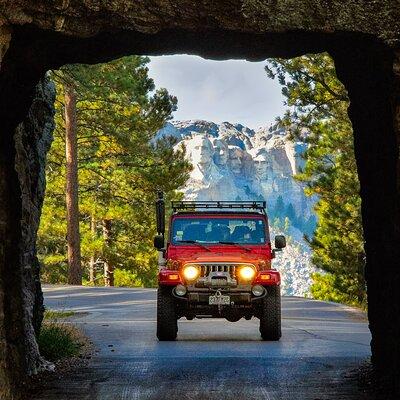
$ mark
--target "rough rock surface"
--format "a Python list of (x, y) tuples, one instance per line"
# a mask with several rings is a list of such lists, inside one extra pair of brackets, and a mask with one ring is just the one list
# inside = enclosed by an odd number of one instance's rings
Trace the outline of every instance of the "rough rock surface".
[(148, 33), (154, 33), (163, 29), (173, 29), (177, 27), (191, 30), (220, 29), (259, 33), (270, 32), (285, 32), (289, 30), (299, 30), (326, 33), (350, 31), (374, 35), (393, 45), (398, 44), (400, 28), (400, 10), (396, 1), (334, 0), (277, 0), (273, 1), (261, 0), (232, 0), (218, 1), (202, 0), (195, 3), (190, 0), (173, 0), (129, 1), (113, 0), (109, 1), (89, 0), (85, 1), (63, 0), (51, 1), (1, 0), (0, 8), (4, 23), (16, 25), (23, 24), (34, 24), (42, 28), (82, 36), (89, 36), (104, 30), (116, 30), (125, 29)]
[[(12, 244), (18, 249), (19, 257), (18, 264), (13, 266), (15, 268), (13, 283), (15, 292), (13, 298), (7, 298), (6, 293), (2, 292), (1, 311), (8, 307), (14, 310), (16, 316), (23, 317), (11, 325), (2, 327), (2, 338), (12, 337), (12, 342), (7, 345), (3, 340), (0, 344), (1, 352), (14, 359), (15, 368), (7, 371), (8, 379), (21, 387), (26, 375), (32, 375), (44, 368), (52, 366), (40, 357), (35, 335), (39, 331), (43, 316), (43, 296), (40, 283), (40, 266), (36, 254), (36, 240), (45, 188), (45, 165), (46, 155), (52, 140), (52, 132), (54, 128), (54, 112), (55, 90), (54, 85), (45, 77), (37, 86), (34, 98), (28, 114), (22, 123), (17, 126), (14, 137), (16, 150), (15, 163), (15, 168), (18, 178), (21, 196), (21, 208), (20, 221), (14, 221), (16, 226), (20, 225), (20, 234), (18, 243)], [(5, 387), (6, 382), (1, 378), (0, 398), (8, 391)], [(17, 364), (18, 360), (22, 360), (21, 365)]]
[(309, 52), (328, 51), (333, 57), (339, 77), (347, 88), (351, 104), (349, 112), (354, 131), (356, 156), (361, 187), (363, 222), (367, 260), (366, 268), (373, 361), (379, 376), (385, 379), (396, 400), (400, 393), (400, 301), (398, 261), (400, 257), (400, 171), (399, 153), (400, 133), (400, 43), (400, 8), (397, 1), (387, 0), (223, 0), (219, 1), (165, 0), (136, 1), (114, 0), (107, 1), (93, 0), (0, 0), (0, 52), (1, 56), (0, 88), (0, 272), (0, 398), (11, 398), (10, 391), (26, 371), (25, 347), (21, 344), (28, 329), (23, 327), (25, 321), (22, 298), (22, 286), (20, 246), (23, 233), (20, 222), (23, 208), (19, 180), (15, 170), (15, 147), (14, 136), (17, 125), (24, 120), (35, 96), (35, 87), (48, 69), (75, 62), (101, 62), (126, 54), (166, 54), (189, 53), (217, 59), (238, 58), (260, 60), (270, 57), (292, 57)]
[(168, 135), (175, 137), (178, 141), (177, 147), (185, 145), (187, 155), (193, 166), (190, 179), (183, 189), (186, 199), (211, 200), (266, 200), (269, 210), (274, 208), (278, 196), (282, 196), (286, 204), (292, 203), (298, 213), (307, 217), (311, 215), (314, 201), (304, 195), (303, 187), (293, 179), (293, 175), (297, 173), (304, 163), (301, 156), (305, 149), (304, 144), (291, 142), (283, 130), (275, 130), (270, 132), (269, 128), (261, 128), (256, 131), (238, 124), (233, 124), (226, 122), (219, 125), (208, 121), (196, 120), (198, 121), (174, 121), (159, 132), (159, 136)]
[(37, 86), (35, 97), (26, 119), (17, 127), (15, 135), (16, 149), (16, 168), (21, 186), (22, 210), (22, 239), (23, 247), (21, 253), (21, 265), (26, 274), (24, 293), (26, 303), (25, 312), (27, 313), (25, 317), (27, 321), (32, 321), (33, 330), (30, 334), (38, 333), (43, 317), (43, 297), (40, 282), (40, 265), (36, 253), (36, 242), (45, 190), (45, 172), (46, 156), (53, 139), (52, 133), (54, 129), (54, 114), (55, 88), (53, 83), (45, 77)]

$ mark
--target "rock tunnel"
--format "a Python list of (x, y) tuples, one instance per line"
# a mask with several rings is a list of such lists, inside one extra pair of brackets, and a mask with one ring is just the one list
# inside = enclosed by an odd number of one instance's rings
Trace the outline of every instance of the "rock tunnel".
[(145, 55), (194, 54), (207, 58), (261, 60), (271, 57), (289, 58), (307, 53), (328, 52), (334, 59), (338, 76), (347, 88), (350, 99), (349, 115), (353, 125), (356, 157), (361, 188), (363, 223), (367, 261), (365, 273), (367, 281), (373, 364), (378, 375), (390, 389), (392, 394), (400, 392), (400, 173), (399, 151), (400, 129), (400, 10), (395, 3), (388, 0), (369, 2), (362, 0), (223, 0), (216, 2), (206, 0), (98, 1), (59, 0), (55, 1), (0, 0), (0, 7), (0, 332), (0, 398), (5, 399), (19, 398), (28, 376), (46, 367), (39, 354), (34, 334), (40, 325), (43, 307), (38, 264), (35, 253), (35, 243), (44, 191), (44, 166), (46, 153), (52, 140), (54, 90), (45, 77), (45, 72), (68, 63), (98, 63), (129, 54)]

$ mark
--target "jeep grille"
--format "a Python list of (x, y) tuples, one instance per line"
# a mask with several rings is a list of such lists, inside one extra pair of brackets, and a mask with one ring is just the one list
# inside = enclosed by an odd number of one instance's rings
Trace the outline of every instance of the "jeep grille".
[(243, 265), (247, 265), (252, 267), (254, 268), (256, 267), (252, 264), (241, 264), (221, 263), (201, 263), (203, 264), (199, 264), (199, 265), (201, 272), (200, 277), (206, 277), (208, 276), (210, 272), (229, 272), (230, 276), (232, 279), (236, 279), (236, 273), (238, 268)]

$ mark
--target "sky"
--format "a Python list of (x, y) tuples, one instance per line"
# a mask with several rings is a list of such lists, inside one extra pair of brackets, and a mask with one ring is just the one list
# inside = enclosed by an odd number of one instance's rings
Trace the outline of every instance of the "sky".
[(173, 114), (174, 120), (202, 119), (219, 123), (225, 121), (233, 123), (240, 123), (253, 129), (263, 126), (269, 126), (277, 116), (282, 115), (285, 109), (279, 83), (275, 80), (268, 78), (264, 70), (265, 62), (251, 62), (243, 60), (216, 61), (203, 59), (197, 56), (179, 55), (169, 56), (151, 57), (151, 61), (148, 65), (149, 69), (149, 76), (153, 78), (157, 87), (165, 87), (170, 93), (178, 98), (178, 110)]

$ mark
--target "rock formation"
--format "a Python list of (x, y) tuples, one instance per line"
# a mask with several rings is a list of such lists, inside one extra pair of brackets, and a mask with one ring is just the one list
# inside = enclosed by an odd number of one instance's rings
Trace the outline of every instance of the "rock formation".
[[(45, 167), (46, 155), (52, 140), (55, 93), (54, 85), (45, 77), (37, 86), (31, 107), (24, 121), (17, 126), (14, 137), (15, 141), (15, 168), (19, 185), (19, 198), (10, 198), (13, 203), (21, 202), (21, 212), (12, 223), (13, 228), (19, 228), (16, 235), (8, 226), (8, 236), (11, 241), (10, 245), (17, 249), (18, 260), (11, 267), (15, 269), (12, 278), (4, 282), (5, 275), (2, 275), (3, 283), (6, 283), (9, 294), (1, 293), (0, 306), (9, 308), (14, 316), (13, 322), (8, 324), (0, 323), (0, 345), (1, 353), (13, 361), (14, 368), (7, 368), (6, 373), (0, 374), (0, 397), (5, 399), (13, 394), (15, 388), (23, 386), (26, 376), (35, 374), (42, 369), (52, 367), (40, 356), (35, 337), (39, 332), (44, 313), (43, 296), (40, 283), (40, 265), (36, 255), (36, 241), (45, 189)], [(0, 357), (0, 368), (4, 361)], [(3, 285), (0, 290), (5, 290)]]
[(241, 125), (236, 125), (225, 122), (219, 125), (211, 122), (199, 121), (176, 121), (169, 123), (159, 132), (158, 136), (167, 135), (175, 137), (178, 141), (177, 147), (184, 145), (186, 149), (187, 155), (193, 166), (189, 181), (182, 189), (187, 199), (208, 200), (266, 200), (268, 209), (272, 213), (279, 195), (283, 198), (286, 204), (292, 203), (297, 213), (305, 218), (309, 217), (313, 212), (314, 199), (305, 196), (302, 185), (292, 178), (304, 163), (301, 156), (305, 149), (305, 145), (301, 143), (293, 143), (283, 130), (271, 130), (264, 128), (255, 131)]

